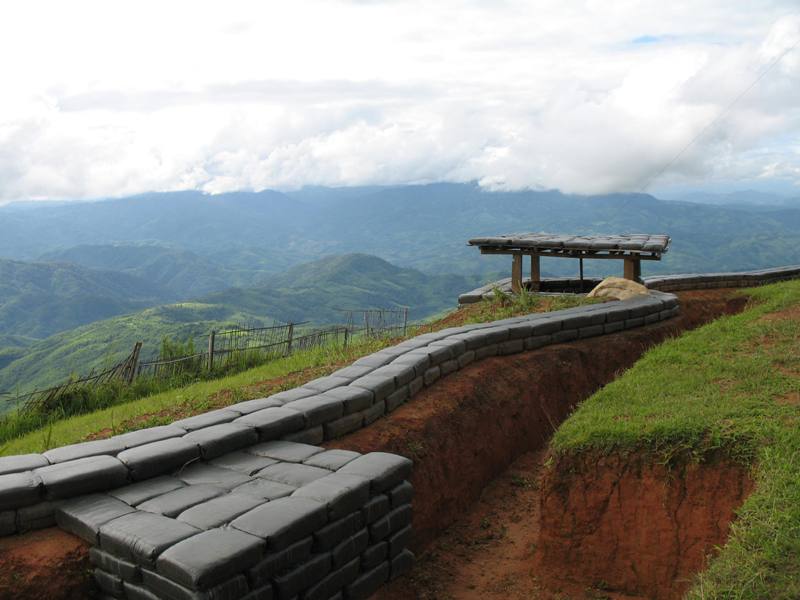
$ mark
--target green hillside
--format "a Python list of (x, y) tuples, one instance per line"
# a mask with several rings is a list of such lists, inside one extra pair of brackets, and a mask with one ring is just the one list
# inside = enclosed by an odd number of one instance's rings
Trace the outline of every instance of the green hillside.
[(41, 338), (97, 320), (170, 301), (174, 298), (173, 294), (157, 285), (129, 274), (110, 271), (97, 270), (69, 264), (31, 263), (0, 259), (0, 335), (15, 335), (33, 338)]
[(74, 373), (81, 374), (116, 363), (128, 354), (136, 341), (144, 341), (143, 359), (156, 353), (161, 339), (165, 336), (182, 340), (194, 338), (200, 347), (210, 330), (229, 327), (241, 323), (258, 323), (269, 324), (273, 321), (310, 321), (319, 325), (343, 322), (343, 315), (335, 308), (380, 308), (407, 305), (411, 319), (421, 319), (454, 305), (458, 294), (477, 285), (477, 277), (427, 275), (417, 271), (397, 267), (375, 257), (362, 254), (328, 258), (297, 267), (283, 275), (275, 277), (270, 284), (254, 288), (235, 289), (207, 296), (199, 301), (159, 306), (131, 314), (98, 321), (35, 342), (26, 348), (13, 351), (21, 357), (0, 363), (0, 391), (18, 390), (23, 391), (50, 386)]
[(57, 251), (48, 252), (41, 256), (40, 260), (48, 262), (70, 263), (94, 269), (114, 270), (141, 278), (172, 292), (179, 298), (192, 298), (231, 287), (241, 282), (241, 276), (238, 280), (233, 272), (224, 268), (213, 260), (182, 249), (170, 248), (155, 244), (103, 244), (99, 245), (81, 245)]

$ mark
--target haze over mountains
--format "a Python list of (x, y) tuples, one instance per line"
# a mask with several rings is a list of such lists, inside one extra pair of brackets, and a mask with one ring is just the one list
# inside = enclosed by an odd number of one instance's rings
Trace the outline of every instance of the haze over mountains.
[[(196, 192), (155, 193), (107, 201), (52, 203), (20, 203), (0, 208), (0, 391), (52, 384), (73, 372), (83, 372), (122, 357), (138, 338), (155, 344), (165, 335), (181, 337), (205, 335), (211, 328), (240, 321), (310, 320), (317, 324), (335, 323), (341, 316), (335, 309), (408, 305), (417, 320), (454, 305), (458, 294), (510, 268), (504, 258), (481, 256), (465, 242), (473, 236), (521, 231), (545, 231), (571, 233), (669, 233), (674, 241), (662, 263), (647, 263), (645, 273), (752, 269), (800, 262), (800, 203), (768, 204), (762, 194), (733, 194), (729, 202), (663, 201), (645, 194), (617, 194), (591, 197), (560, 194), (556, 191), (488, 192), (474, 184), (441, 184), (413, 186), (339, 188), (306, 188), (293, 192), (230, 193), (212, 196)], [(544, 274), (574, 274), (574, 261), (544, 260)], [(611, 260), (587, 263), (587, 274), (616, 273), (620, 267)]]

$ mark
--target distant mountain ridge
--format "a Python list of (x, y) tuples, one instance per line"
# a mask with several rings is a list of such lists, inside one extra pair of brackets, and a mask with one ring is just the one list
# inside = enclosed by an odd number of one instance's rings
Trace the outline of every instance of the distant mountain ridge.
[[(680, 272), (746, 269), (800, 262), (800, 208), (751, 207), (744, 208), (662, 200), (646, 194), (568, 195), (555, 191), (489, 192), (474, 184), (441, 184), (333, 189), (309, 188), (291, 192), (230, 193), (212, 196), (197, 192), (154, 193), (115, 200), (24, 209), (0, 208), (0, 230), (9, 233), (0, 238), (0, 255), (28, 259), (85, 243), (90, 238), (93, 244), (135, 244), (143, 239), (189, 251), (241, 276), (236, 284), (245, 286), (254, 273), (273, 274), (326, 255), (360, 252), (375, 255), (403, 267), (411, 267), (431, 273), (486, 273), (508, 268), (505, 260), (495, 257), (481, 257), (464, 243), (470, 237), (522, 231), (544, 231), (570, 233), (669, 233), (674, 241), (662, 263), (648, 265), (649, 272)], [(542, 267), (556, 275), (575, 271), (570, 261), (553, 261)], [(586, 268), (612, 272), (616, 265), (597, 262)]]

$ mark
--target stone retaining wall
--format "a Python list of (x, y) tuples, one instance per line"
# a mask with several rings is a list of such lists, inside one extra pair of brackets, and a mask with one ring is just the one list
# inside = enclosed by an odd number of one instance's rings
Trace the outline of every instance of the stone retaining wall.
[(675, 295), (654, 291), (648, 296), (453, 328), (419, 336), (367, 356), (330, 375), (266, 398), (251, 400), (161, 426), (28, 455), (0, 457), (0, 536), (57, 524), (96, 545), (92, 552), (97, 583), (111, 597), (138, 599), (253, 598), (292, 598), (303, 592), (303, 598), (365, 598), (385, 581), (407, 570), (414, 558), (405, 546), (410, 536), (410, 460), (381, 452), (360, 456), (340, 450), (325, 451), (315, 445), (367, 426), (437, 380), (477, 360), (633, 328), (671, 318), (680, 311)]

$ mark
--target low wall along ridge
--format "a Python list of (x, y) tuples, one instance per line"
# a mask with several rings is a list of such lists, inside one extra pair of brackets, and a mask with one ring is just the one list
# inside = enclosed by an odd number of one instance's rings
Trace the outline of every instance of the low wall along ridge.
[[(387, 581), (409, 570), (414, 558), (407, 548), (411, 535), (411, 460), (390, 454), (326, 450), (316, 445), (365, 427), (443, 377), (479, 359), (635, 328), (674, 317), (679, 311), (677, 297), (654, 289), (649, 296), (448, 329), (416, 337), (365, 357), (330, 375), (266, 398), (247, 401), (166, 425), (22, 456), (0, 457), (0, 536), (58, 524), (94, 545), (91, 554), (98, 586), (111, 597), (139, 599), (260, 598), (366, 598)], [(664, 277), (650, 287), (694, 284), (706, 287), (723, 287), (705, 274), (692, 282)], [(758, 273), (762, 283), (800, 275), (800, 267), (790, 274), (784, 269)]]

